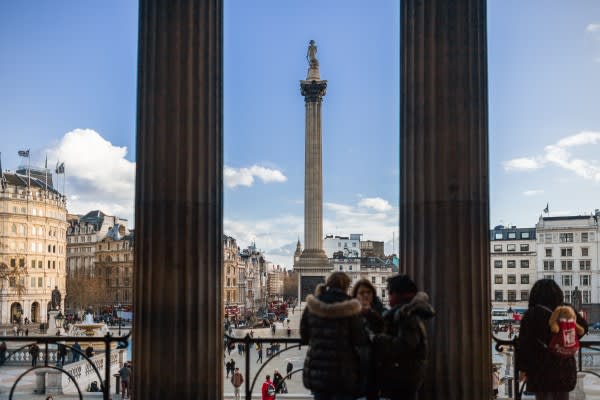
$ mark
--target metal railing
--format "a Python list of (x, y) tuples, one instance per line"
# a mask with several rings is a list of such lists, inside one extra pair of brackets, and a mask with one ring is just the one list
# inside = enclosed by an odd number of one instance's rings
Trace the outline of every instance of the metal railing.
[[(513, 371), (511, 389), (508, 394), (508, 398), (517, 400), (521, 400), (523, 391), (526, 386), (525, 382), (521, 383), (519, 379), (519, 371), (517, 367), (517, 349), (519, 345), (517, 336), (511, 339), (503, 339), (492, 335), (492, 339), (496, 343), (495, 347), (498, 352), (503, 352), (507, 346), (513, 348), (513, 361), (512, 365)], [(580, 349), (577, 353), (576, 359), (577, 363), (577, 371), (583, 373), (591, 374), (600, 378), (600, 363), (598, 363), (598, 370), (593, 370), (589, 368), (584, 369), (584, 359), (589, 358), (588, 366), (594, 367), (593, 356), (583, 351), (585, 349), (596, 351), (600, 352), (600, 341), (593, 340), (580, 340)]]
[[(5, 358), (4, 363), (9, 360), (16, 354), (33, 345), (42, 345), (37, 360), (43, 355), (43, 365), (33, 365), (18, 376), (11, 388), (9, 396), (9, 400), (13, 399), (14, 392), (21, 380), (28, 374), (36, 370), (49, 369), (56, 370), (65, 375), (72, 381), (77, 390), (80, 399), (83, 400), (83, 393), (77, 381), (76, 377), (65, 369), (63, 364), (59, 365), (49, 365), (50, 356), (53, 351), (49, 349), (49, 345), (64, 345), (66, 349), (78, 354), (86, 361), (96, 374), (100, 383), (100, 389), (103, 394), (103, 400), (110, 400), (111, 344), (117, 342), (121, 348), (127, 347), (131, 333), (130, 331), (127, 335), (121, 336), (113, 336), (109, 333), (101, 337), (75, 336), (0, 336), (0, 342), (18, 342), (22, 344), (20, 347), (7, 350), (8, 356)], [(105, 379), (103, 379), (101, 374), (93, 360), (85, 354), (84, 350), (78, 349), (66, 344), (66, 342), (93, 343), (104, 342), (104, 369)], [(0, 362), (0, 368), (4, 365)]]
[[(232, 336), (226, 334), (227, 343), (244, 343), (245, 371), (245, 376), (244, 380), (245, 386), (245, 400), (251, 400), (256, 382), (260, 374), (267, 364), (277, 356), (284, 352), (292, 349), (302, 347), (300, 337), (283, 337), (280, 335), (275, 335), (272, 337), (260, 337), (254, 338), (247, 333), (243, 338)], [(286, 344), (286, 348), (272, 351), (267, 359), (256, 372), (250, 385), (251, 372), (250, 371), (250, 350), (252, 345), (258, 344), (262, 346), (265, 343), (281, 343)], [(278, 393), (289, 377), (302, 370), (302, 368), (300, 368), (285, 374), (282, 381), (274, 388)], [(293, 344), (290, 346), (287, 344)]]

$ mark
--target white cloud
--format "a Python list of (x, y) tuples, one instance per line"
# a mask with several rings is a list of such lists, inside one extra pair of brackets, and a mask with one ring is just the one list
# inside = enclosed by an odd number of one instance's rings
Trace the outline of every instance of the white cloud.
[(120, 216), (129, 220), (129, 225), (133, 227), (135, 180), (135, 163), (126, 159), (127, 147), (116, 146), (102, 137), (99, 133), (91, 129), (76, 129), (65, 134), (57, 145), (47, 149), (49, 160), (58, 160), (65, 163), (65, 175), (55, 175), (55, 186), (62, 190), (62, 179), (66, 176), (65, 189), (69, 213), (84, 213), (98, 208), (107, 214)]
[(600, 183), (600, 167), (596, 161), (590, 161), (574, 157), (569, 150), (583, 146), (592, 146), (600, 143), (600, 132), (584, 131), (577, 134), (565, 137), (561, 139), (555, 144), (545, 146), (543, 156), (527, 157), (511, 160), (504, 162), (505, 171), (538, 169), (550, 164), (552, 164), (575, 174), (589, 180), (594, 180)]
[(526, 190), (528, 191), (524, 191), (523, 194), (525, 196), (533, 196), (544, 193), (544, 190)]
[(542, 168), (542, 164), (534, 158), (522, 157), (524, 158), (518, 158), (510, 160), (503, 162), (504, 168), (507, 171), (528, 171), (537, 169)]
[(392, 207), (388, 201), (378, 197), (373, 198), (365, 198), (361, 200), (358, 204), (360, 206), (373, 209), (377, 211), (383, 212), (388, 211), (392, 209)]
[[(241, 247), (246, 247), (252, 242), (256, 242), (257, 247), (265, 251), (267, 260), (280, 265), (291, 267), (293, 263), (293, 252), (297, 239), (304, 241), (304, 223), (303, 216), (288, 215), (264, 219), (252, 219), (236, 220), (229, 218), (224, 218), (224, 230), (226, 234), (235, 238)], [(365, 207), (359, 204), (352, 205), (329, 202), (324, 203), (325, 210), (323, 224), (323, 234), (338, 234), (363, 233), (363, 239), (377, 240), (391, 243), (394, 236), (398, 239), (397, 235), (399, 222), (398, 209), (392, 207), (385, 199), (375, 203), (385, 211)]]
[(599, 32), (600, 32), (600, 24), (592, 23), (593, 24), (588, 24), (586, 28), (586, 32), (592, 33)]
[(224, 167), (224, 182), (227, 187), (233, 188), (237, 186), (245, 186), (250, 187), (254, 182), (255, 177), (259, 179), (264, 183), (270, 183), (274, 182), (279, 183), (287, 181), (287, 177), (279, 170), (267, 168), (257, 165), (253, 165), (250, 167), (235, 168), (227, 166)]

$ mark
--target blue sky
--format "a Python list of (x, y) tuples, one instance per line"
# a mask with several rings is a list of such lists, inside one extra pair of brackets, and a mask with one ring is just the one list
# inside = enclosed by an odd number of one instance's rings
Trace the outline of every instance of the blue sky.
[[(309, 39), (317, 42), (322, 78), (329, 81), (323, 106), (324, 232), (328, 234), (364, 233), (364, 238), (386, 241), (388, 251), (398, 223), (399, 2), (395, 0), (372, 2), (343, 0), (322, 2), (312, 0), (300, 2), (226, 0), (225, 5), (225, 231), (245, 246), (253, 239), (275, 262), (290, 266), (289, 252), (303, 228), (304, 102), (299, 90), (299, 80), (306, 76), (306, 49)], [(0, 2), (0, 118), (2, 168), (14, 170), (19, 163), (17, 149), (32, 148), (32, 162), (41, 165), (47, 153), (51, 167), (58, 159), (65, 161), (70, 211), (82, 213), (96, 208), (132, 219), (135, 161), (135, 106), (137, 34), (137, 1), (76, 1)], [(512, 0), (488, 2), (488, 43), (490, 114), (491, 223), (533, 226), (548, 201), (552, 215), (586, 213), (600, 207), (598, 199), (600, 180), (600, 117), (598, 95), (600, 87), (600, 1), (578, 1), (577, 7), (557, 2)]]

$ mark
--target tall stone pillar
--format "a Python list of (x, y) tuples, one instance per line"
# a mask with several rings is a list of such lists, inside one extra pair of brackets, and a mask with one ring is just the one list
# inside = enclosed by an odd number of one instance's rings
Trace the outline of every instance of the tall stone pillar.
[(488, 151), (486, 24), (486, 0), (403, 0), (401, 8), (401, 155), (400, 244), (401, 270), (413, 276), (419, 287), (429, 293), (437, 315), (429, 326), (430, 342), (430, 361), (428, 375), (420, 399), (477, 400), (489, 398), (491, 366), (490, 315)]
[(134, 284), (133, 377), (135, 397), (139, 399), (222, 399), (223, 288), (222, 271), (222, 175), (223, 159), (222, 136), (222, 18), (223, 8), (221, 0), (140, 0), (137, 127), (135, 280)]
[(307, 294), (311, 294), (318, 283), (323, 282), (330, 269), (327, 256), (323, 249), (323, 194), (322, 171), (322, 129), (321, 110), (323, 97), (326, 93), (327, 81), (320, 79), (319, 63), (317, 59), (317, 48), (315, 42), (311, 40), (308, 50), (307, 56), (309, 67), (306, 80), (300, 81), (301, 93), (305, 99), (305, 180), (304, 203), (304, 229), (305, 247), (294, 269), (299, 272), (299, 297), (302, 301)]

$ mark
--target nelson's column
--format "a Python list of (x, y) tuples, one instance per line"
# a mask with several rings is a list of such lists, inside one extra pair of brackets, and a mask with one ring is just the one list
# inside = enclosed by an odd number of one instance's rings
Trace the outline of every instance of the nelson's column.
[(332, 271), (326, 254), (323, 250), (323, 230), (322, 226), (323, 206), (322, 169), (322, 144), (321, 111), (322, 99), (326, 92), (327, 80), (320, 80), (319, 64), (317, 57), (317, 46), (311, 39), (307, 53), (307, 58), (309, 66), (306, 80), (300, 80), (301, 93), (305, 99), (305, 180), (304, 203), (304, 249), (298, 261), (294, 266), (294, 270), (299, 274), (299, 300), (303, 301), (308, 294), (312, 294), (317, 284), (325, 281), (325, 277)]

